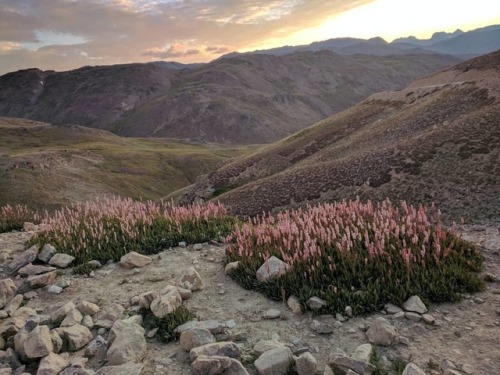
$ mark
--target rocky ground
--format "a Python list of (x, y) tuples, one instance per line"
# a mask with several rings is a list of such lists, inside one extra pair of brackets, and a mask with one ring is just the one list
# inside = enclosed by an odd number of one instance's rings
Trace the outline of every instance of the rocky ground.
[[(0, 234), (0, 374), (105, 374), (277, 374), (286, 373), (289, 363), (295, 361), (298, 374), (372, 374), (373, 368), (365, 362), (374, 348), (380, 353), (380, 364), (389, 367), (400, 359), (413, 364), (407, 366), (404, 374), (495, 375), (500, 374), (500, 235), (498, 227), (487, 226), (463, 228), (463, 237), (478, 244), (484, 253), (487, 288), (484, 292), (465, 297), (460, 303), (423, 306), (418, 302), (405, 304), (405, 311), (395, 306), (387, 306), (385, 310), (368, 316), (348, 318), (349, 312), (335, 317), (292, 312), (292, 303), (271, 301), (257, 293), (243, 289), (224, 273), (224, 244), (202, 244), (174, 247), (148, 259), (130, 256), (128, 261), (108, 264), (97, 270), (89, 277), (74, 275), (66, 263), (71, 260), (61, 256), (51, 257), (54, 250), (46, 247), (39, 252), (25, 252), (24, 243), (34, 232), (16, 232)], [(160, 314), (172, 304), (179, 304), (182, 298), (184, 304), (200, 318), (202, 329), (187, 327), (179, 343), (161, 344), (150, 331), (141, 328), (141, 320), (136, 315), (140, 305)], [(39, 266), (24, 266), (36, 259)]]

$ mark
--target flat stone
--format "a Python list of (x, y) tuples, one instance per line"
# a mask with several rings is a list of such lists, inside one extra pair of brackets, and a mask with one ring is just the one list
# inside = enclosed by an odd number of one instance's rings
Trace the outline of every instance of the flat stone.
[(177, 327), (175, 330), (176, 333), (181, 333), (185, 331), (198, 328), (207, 330), (214, 334), (222, 333), (224, 329), (224, 325), (217, 321), (213, 320), (205, 320), (203, 321), (189, 321)]
[(334, 327), (332, 324), (321, 321), (315, 320), (313, 320), (310, 326), (312, 330), (320, 334), (328, 334), (333, 332), (334, 331)]
[(469, 364), (463, 364), (462, 367), (462, 371), (468, 375), (472, 375), (475, 374), (474, 367)]
[(392, 315), (401, 312), (402, 310), (401, 308), (393, 304), (389, 303), (387, 303), (384, 307), (384, 308), (387, 313)]
[(96, 314), (100, 309), (98, 305), (85, 301), (80, 301), (76, 306), (77, 309), (83, 314), (92, 316)]
[(125, 268), (129, 269), (134, 268), (141, 268), (151, 264), (152, 260), (150, 257), (140, 254), (136, 252), (132, 251), (122, 256), (120, 260), (120, 265)]
[(371, 375), (376, 367), (368, 362), (359, 360), (342, 355), (342, 353), (332, 353), (329, 358), (328, 365), (333, 369), (334, 373), (345, 374), (350, 370), (351, 370), (358, 374), (363, 375)]
[(405, 368), (402, 374), (403, 375), (426, 375), (426, 373), (416, 365), (412, 363), (408, 363)]
[(452, 369), (447, 369), (443, 371), (442, 375), (462, 375), (462, 373), (456, 370)]
[(306, 303), (308, 307), (312, 310), (318, 310), (326, 306), (327, 305), (327, 301), (322, 299), (318, 297), (313, 296)]
[(188, 352), (192, 349), (201, 346), (212, 343), (215, 343), (215, 339), (213, 335), (206, 329), (195, 328), (183, 332), (180, 336), (180, 345), (182, 349)]
[(256, 357), (258, 357), (264, 353), (270, 350), (282, 348), (286, 347), (283, 344), (276, 340), (259, 340), (253, 347), (253, 352)]
[(142, 371), (144, 367), (144, 364), (136, 363), (124, 363), (126, 364), (111, 366), (106, 366), (101, 368), (97, 371), (96, 375), (141, 375)]
[(403, 307), (405, 311), (419, 313), (419, 314), (423, 314), (427, 312), (428, 310), (424, 303), (421, 300), (419, 296), (413, 295), (415, 296), (411, 296), (404, 304)]
[(195, 360), (200, 356), (223, 356), (236, 359), (240, 358), (241, 354), (241, 349), (235, 343), (229, 342), (216, 342), (197, 347), (192, 348), (189, 354), (191, 361)]
[(30, 276), (37, 275), (49, 272), (56, 270), (56, 268), (55, 267), (40, 265), (33, 265), (31, 262), (18, 270), (18, 274), (22, 275), (23, 276)]
[(377, 317), (372, 323), (370, 327), (367, 332), (367, 335), (370, 342), (371, 343), (384, 346), (390, 345), (396, 340), (397, 334), (395, 328), (385, 319), (381, 317)]
[(45, 287), (51, 284), (56, 280), (57, 276), (57, 271), (52, 271), (47, 273), (39, 275), (29, 276), (27, 280), (29, 285), (32, 289), (35, 289)]
[(60, 373), (63, 369), (69, 366), (68, 360), (55, 353), (50, 353), (41, 360), (37, 371), (36, 375), (56, 375)]
[(276, 309), (269, 309), (263, 314), (263, 318), (266, 319), (276, 319), (280, 317), (281, 315), (281, 311)]
[(35, 260), (37, 256), (38, 252), (38, 246), (35, 245), (30, 248), (19, 254), (14, 257), (13, 260), (6, 265), (5, 270), (7, 274), (13, 274), (21, 268), (27, 265)]
[(256, 273), (256, 278), (261, 282), (265, 282), (275, 278), (279, 277), (287, 271), (290, 267), (290, 266), (278, 258), (273, 256), (263, 263)]
[(74, 260), (76, 258), (68, 254), (61, 253), (57, 253), (52, 256), (52, 257), (48, 263), (53, 266), (55, 266), (61, 268), (67, 268)]
[(48, 263), (52, 257), (53, 255), (57, 253), (56, 249), (51, 245), (49, 244), (45, 244), (42, 249), (38, 255), (38, 259), (45, 263)]
[(420, 313), (409, 312), (405, 312), (405, 317), (410, 320), (418, 322), (422, 320), (422, 315), (418, 314)]
[(203, 244), (199, 243), (193, 245), (193, 250), (197, 251), (201, 251), (203, 248)]
[(199, 356), (191, 365), (193, 375), (210, 375), (214, 374), (241, 375), (248, 375), (248, 373), (241, 363), (237, 359), (221, 356)]
[(255, 367), (260, 375), (265, 375), (286, 374), (290, 368), (293, 364), (294, 360), (293, 355), (290, 349), (286, 347), (269, 350), (263, 353), (254, 363)]

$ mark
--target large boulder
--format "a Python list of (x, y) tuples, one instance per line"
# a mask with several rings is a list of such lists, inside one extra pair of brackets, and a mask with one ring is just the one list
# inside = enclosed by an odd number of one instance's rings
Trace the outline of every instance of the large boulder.
[(112, 366), (124, 364), (128, 362), (138, 363), (146, 356), (147, 350), (146, 340), (144, 336), (145, 332), (144, 328), (139, 325), (132, 322), (128, 322), (123, 320), (117, 320), (114, 323), (109, 334), (108, 341), (109, 348), (107, 354), (108, 365)]
[(80, 301), (76, 306), (79, 311), (83, 314), (92, 316), (96, 314), (100, 309), (98, 305), (85, 301)]
[(184, 331), (180, 336), (180, 345), (182, 349), (189, 352), (191, 349), (208, 344), (215, 343), (215, 339), (213, 335), (208, 330), (204, 329), (199, 329), (195, 328), (190, 330)]
[(13, 281), (9, 278), (5, 279), (0, 280), (0, 309), (4, 307), (10, 300), (10, 299), (14, 297), (17, 291), (17, 288)]
[(48, 263), (54, 254), (57, 252), (53, 245), (47, 244), (45, 244), (42, 249), (38, 255), (38, 259), (42, 261), (43, 262)]
[(76, 325), (69, 327), (61, 327), (54, 330), (61, 336), (68, 351), (76, 351), (82, 348), (91, 341), (93, 337), (91, 332), (85, 327), (81, 325)]
[(248, 373), (241, 363), (236, 359), (223, 356), (199, 356), (192, 364), (192, 375), (217, 375), (221, 374), (226, 375), (248, 375)]
[(220, 342), (216, 343), (213, 343), (193, 348), (190, 352), (190, 359), (193, 361), (200, 356), (223, 356), (233, 358), (239, 358), (241, 354), (241, 350), (235, 343), (231, 342)]
[(260, 375), (267, 375), (284, 374), (288, 373), (290, 369), (294, 364), (294, 358), (290, 348), (284, 347), (270, 350), (263, 353), (254, 363), (257, 370)]
[(154, 315), (159, 318), (162, 318), (173, 312), (175, 310), (182, 304), (182, 299), (176, 287), (169, 286), (161, 293), (156, 296), (150, 304), (150, 308)]
[(317, 365), (317, 361), (315, 357), (310, 353), (309, 352), (305, 352), (298, 357), (296, 361), (296, 366), (297, 374), (300, 375), (311, 375), (316, 373)]
[(37, 371), (36, 375), (56, 375), (60, 373), (64, 368), (68, 367), (69, 363), (68, 360), (54, 353), (50, 353), (41, 360)]
[(264, 353), (270, 350), (281, 348), (285, 347), (282, 343), (276, 340), (259, 340), (253, 347), (253, 352), (256, 357), (260, 356)]
[(33, 359), (37, 358), (41, 358), (46, 356), (53, 351), (53, 346), (48, 326), (43, 325), (36, 327), (30, 332), (25, 336), (23, 347), (27, 358)]
[(56, 268), (55, 267), (40, 265), (34, 265), (31, 263), (23, 267), (18, 270), (18, 274), (22, 275), (23, 276), (30, 276), (37, 275), (45, 273), (56, 270)]
[(343, 353), (339, 352), (336, 352), (331, 354), (328, 361), (328, 365), (334, 370), (335, 374), (343, 375), (349, 373), (347, 372), (351, 370), (360, 375), (371, 375), (375, 369), (375, 366), (367, 362), (362, 360), (358, 360), (347, 356)]
[(136, 252), (133, 251), (128, 253), (121, 257), (120, 261), (120, 265), (125, 268), (131, 269), (132, 268), (140, 268), (144, 267), (148, 265), (152, 262), (152, 260), (149, 256), (142, 255)]
[(38, 252), (38, 247), (35, 245), (14, 257), (12, 261), (8, 263), (5, 269), (8, 274), (13, 274), (21, 268), (32, 262), (36, 259)]
[(286, 272), (290, 267), (290, 266), (278, 258), (273, 256), (263, 263), (256, 273), (256, 276), (259, 281), (264, 282), (268, 281), (272, 279), (277, 278)]
[(53, 271), (39, 275), (29, 276), (27, 280), (30, 287), (33, 289), (41, 288), (47, 286), (51, 284), (56, 280), (57, 276), (57, 271)]
[(385, 319), (381, 317), (377, 317), (373, 322), (367, 332), (367, 335), (370, 342), (376, 345), (386, 346), (390, 345), (395, 341), (397, 337), (397, 333), (395, 328)]

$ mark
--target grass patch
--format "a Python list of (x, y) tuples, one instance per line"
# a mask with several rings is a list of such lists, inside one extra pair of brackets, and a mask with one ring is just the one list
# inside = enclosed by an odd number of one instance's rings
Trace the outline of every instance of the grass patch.
[(376, 367), (372, 375), (388, 375), (392, 374), (401, 375), (403, 372), (407, 364), (408, 363), (398, 356), (392, 363), (390, 369), (384, 367), (381, 361), (381, 357), (380, 353), (376, 347), (374, 347), (372, 354), (370, 358), (370, 363)]
[(143, 326), (148, 330), (159, 328), (155, 336), (160, 342), (167, 343), (177, 340), (181, 334), (176, 333), (175, 329), (179, 326), (191, 320), (197, 319), (197, 316), (186, 308), (186, 307), (182, 305), (163, 318), (158, 318), (148, 309), (141, 309), (141, 314), (143, 318)]
[(0, 207), (0, 233), (23, 229), (24, 223), (29, 222), (36, 224), (40, 223), (40, 217), (38, 213), (30, 209), (25, 205), (16, 205), (12, 206), (8, 204), (7, 205)]
[(181, 240), (190, 243), (197, 243), (224, 238), (234, 227), (236, 219), (227, 215), (225, 207), (217, 203), (210, 203), (206, 205), (194, 205), (183, 207), (164, 202), (158, 203), (150, 201), (144, 202), (116, 197), (110, 197), (102, 200), (76, 204), (56, 211), (51, 215), (47, 215), (42, 222), (47, 225), (47, 229), (39, 233), (30, 240), (28, 245), (38, 244), (42, 246), (47, 243), (52, 244), (59, 251), (76, 257), (74, 264), (81, 267), (77, 268), (78, 272), (88, 272), (87, 261), (97, 260), (103, 264), (110, 260), (118, 261), (124, 254), (133, 251), (143, 254), (154, 254), (166, 248), (176, 246)]
[[(460, 300), (462, 293), (472, 293), (484, 289), (484, 283), (476, 273), (482, 269), (483, 258), (475, 246), (442, 227), (440, 212), (436, 208), (414, 207), (402, 202), (401, 207), (396, 207), (388, 200), (375, 204), (369, 202), (353, 201), (312, 206), (304, 210), (290, 211), (255, 218), (235, 230), (228, 238), (227, 262), (239, 261), (240, 266), (232, 273), (232, 277), (245, 288), (258, 290), (272, 299), (281, 300), (291, 295), (297, 296), (304, 305), (312, 295), (326, 300), (327, 304), (319, 313), (330, 313), (343, 312), (346, 306), (351, 306), (356, 315), (379, 310), (384, 304), (390, 302), (400, 306), (412, 295), (418, 295), (426, 302), (454, 302)], [(291, 267), (279, 277), (266, 282), (259, 282), (256, 278), (256, 271), (270, 256), (277, 256)]]
[(239, 187), (243, 185), (241, 184), (229, 184), (231, 185), (226, 185), (218, 188), (213, 192), (212, 197), (214, 198), (226, 193)]

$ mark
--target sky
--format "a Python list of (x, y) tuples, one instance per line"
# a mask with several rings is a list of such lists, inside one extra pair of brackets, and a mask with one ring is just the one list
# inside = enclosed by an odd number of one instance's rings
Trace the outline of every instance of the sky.
[(465, 31), (484, 26), (500, 23), (500, 1), (495, 0), (229, 0), (0, 0), (0, 73), (35, 67), (45, 70), (67, 70), (88, 65), (101, 65), (162, 60), (184, 62), (207, 62), (233, 50), (241, 52), (287, 45), (298, 45), (338, 37), (353, 37), (368, 38), (378, 36), (390, 41), (397, 37), (414, 36), (427, 39), (436, 31), (454, 31), (459, 28)]

